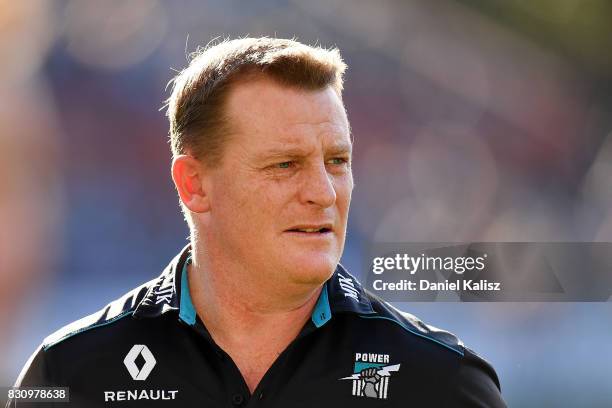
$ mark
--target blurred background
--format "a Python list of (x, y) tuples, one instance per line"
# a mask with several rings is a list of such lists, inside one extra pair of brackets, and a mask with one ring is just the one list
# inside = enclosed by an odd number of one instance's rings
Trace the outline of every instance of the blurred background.
[[(161, 108), (167, 82), (187, 63), (186, 55), (215, 38), (268, 35), (339, 47), (348, 65), (345, 99), (355, 139), (355, 190), (344, 262), (356, 275), (362, 274), (361, 253), (371, 242), (504, 241), (612, 241), (612, 2), (565, 0), (509, 1), (495, 0), (398, 1), (312, 0), (308, 2), (273, 0), (255, 2), (231, 1), (0, 1), (0, 325), (0, 385), (11, 385), (30, 354), (46, 335), (69, 322), (98, 309), (136, 285), (153, 278), (186, 243), (187, 232), (169, 174), (168, 126)], [(611, 407), (612, 403), (612, 307), (609, 303), (422, 303), (397, 305), (434, 325), (453, 331), (497, 367), (504, 395), (511, 407)]]

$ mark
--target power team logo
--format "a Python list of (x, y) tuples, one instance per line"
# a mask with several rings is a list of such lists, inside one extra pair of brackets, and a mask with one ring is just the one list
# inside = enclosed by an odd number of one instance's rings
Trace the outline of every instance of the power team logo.
[[(156, 360), (151, 352), (146, 345), (140, 345), (136, 344), (131, 349), (124, 359), (124, 364), (127, 369), (134, 380), (142, 381), (146, 380), (156, 364)], [(140, 355), (145, 361), (140, 370), (136, 364), (136, 361)]]
[(389, 355), (385, 354), (365, 353), (356, 353), (353, 374), (348, 377), (340, 378), (340, 380), (352, 380), (352, 395), (356, 396), (383, 399), (388, 399), (389, 380), (392, 374), (400, 370), (400, 364), (389, 365)]

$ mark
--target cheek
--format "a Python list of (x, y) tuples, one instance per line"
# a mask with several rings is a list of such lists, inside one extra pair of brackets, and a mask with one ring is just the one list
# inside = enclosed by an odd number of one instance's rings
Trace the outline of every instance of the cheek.
[(353, 186), (353, 181), (352, 176), (346, 176), (341, 178), (335, 183), (336, 197), (336, 202), (339, 210), (342, 215), (347, 215), (350, 204), (352, 194)]
[(251, 193), (242, 185), (238, 185), (235, 180), (220, 180), (215, 187), (211, 198), (212, 210), (211, 214), (213, 223), (216, 223), (222, 229), (224, 234), (242, 234), (244, 230), (248, 229), (252, 216), (249, 210), (249, 206), (253, 204), (249, 200)]
[(236, 216), (242, 218), (242, 229), (254, 230), (259, 233), (264, 229), (275, 225), (278, 220), (282, 218), (283, 210), (290, 197), (290, 186), (285, 185), (272, 181), (263, 180), (265, 181), (253, 181), (237, 188), (233, 188), (231, 196), (227, 195), (226, 200), (231, 201), (226, 203), (231, 207)]

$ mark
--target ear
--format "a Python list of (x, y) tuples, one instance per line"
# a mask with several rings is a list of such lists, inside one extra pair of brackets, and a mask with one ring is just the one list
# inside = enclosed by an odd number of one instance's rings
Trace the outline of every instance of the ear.
[(202, 213), (210, 211), (210, 203), (206, 170), (200, 161), (189, 155), (178, 155), (173, 159), (171, 171), (173, 180), (181, 200), (185, 207), (195, 213)]

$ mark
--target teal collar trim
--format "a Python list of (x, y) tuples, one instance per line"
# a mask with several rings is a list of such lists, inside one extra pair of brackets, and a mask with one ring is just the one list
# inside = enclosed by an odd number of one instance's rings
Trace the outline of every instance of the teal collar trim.
[(184, 264), (181, 275), (180, 298), (180, 305), (179, 318), (189, 325), (194, 325), (196, 321), (196, 313), (192, 301), (190, 294), (188, 279), (188, 266), (191, 262), (191, 257), (189, 257)]
[[(185, 262), (181, 273), (180, 296), (180, 305), (179, 318), (189, 325), (194, 325), (196, 321), (196, 312), (193, 305), (189, 289), (188, 274), (188, 266), (191, 262), (191, 256)], [(331, 319), (332, 315), (329, 302), (327, 284), (323, 285), (323, 286), (320, 294), (311, 316), (311, 320), (317, 328), (321, 327)]]
[(332, 315), (330, 307), (327, 288), (327, 284), (325, 284), (322, 289), (318, 299), (311, 316), (311, 320), (318, 329), (331, 319)]

